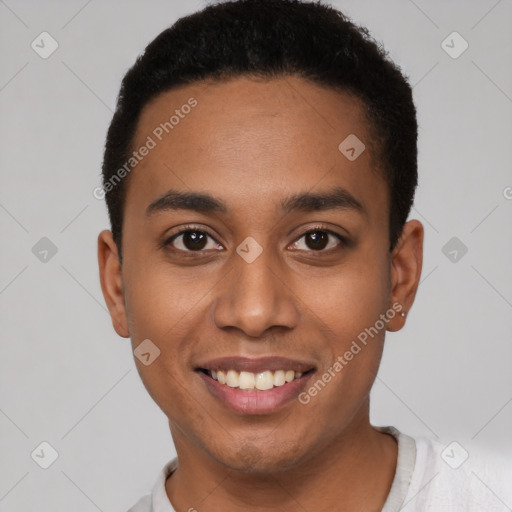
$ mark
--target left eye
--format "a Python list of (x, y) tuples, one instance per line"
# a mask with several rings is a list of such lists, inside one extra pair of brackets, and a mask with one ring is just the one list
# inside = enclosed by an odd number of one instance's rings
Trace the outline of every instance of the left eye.
[[(343, 237), (333, 232), (326, 230), (314, 229), (316, 230), (311, 230), (303, 234), (293, 245), (297, 250), (306, 250), (321, 251), (325, 249), (331, 249), (338, 245), (342, 245), (344, 241)], [(339, 243), (333, 243), (333, 239)], [(299, 241), (304, 240), (302, 243)]]

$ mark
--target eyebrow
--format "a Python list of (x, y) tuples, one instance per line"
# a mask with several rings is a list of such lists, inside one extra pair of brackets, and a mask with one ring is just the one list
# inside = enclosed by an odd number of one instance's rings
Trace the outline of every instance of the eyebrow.
[[(344, 188), (336, 187), (331, 190), (317, 193), (305, 192), (292, 195), (284, 199), (280, 205), (282, 212), (289, 213), (300, 211), (306, 212), (311, 211), (340, 210), (352, 210), (362, 214), (366, 213), (363, 204)], [(182, 192), (171, 189), (151, 203), (146, 210), (146, 217), (165, 211), (192, 210), (204, 213), (227, 213), (229, 210), (225, 202), (206, 193), (194, 192)]]

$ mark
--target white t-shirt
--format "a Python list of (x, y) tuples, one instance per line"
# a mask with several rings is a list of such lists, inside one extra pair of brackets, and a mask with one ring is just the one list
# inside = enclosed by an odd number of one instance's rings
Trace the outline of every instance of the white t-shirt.
[[(393, 435), (398, 441), (398, 457), (396, 471), (389, 494), (381, 512), (512, 512), (512, 464), (505, 467), (483, 463), (481, 458), (467, 453), (461, 445), (454, 442), (445, 447), (436, 441), (424, 438), (414, 438), (400, 432), (393, 427), (374, 427), (379, 430)], [(143, 497), (127, 512), (175, 512), (166, 494), (165, 487), (166, 478), (177, 468), (178, 462), (176, 458), (167, 463), (159, 473), (151, 493)]]

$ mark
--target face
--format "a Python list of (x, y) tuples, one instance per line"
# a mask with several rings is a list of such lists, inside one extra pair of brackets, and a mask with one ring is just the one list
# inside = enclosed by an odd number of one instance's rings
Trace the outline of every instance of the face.
[[(380, 362), (385, 330), (399, 330), (404, 321), (397, 311), (411, 307), (421, 268), (421, 224), (411, 220), (393, 254), (389, 252), (389, 195), (385, 182), (376, 169), (372, 138), (359, 103), (353, 97), (290, 76), (266, 81), (243, 78), (208, 84), (193, 84), (161, 94), (146, 106), (141, 116), (133, 147), (152, 146), (129, 177), (124, 214), (122, 269), (109, 230), (99, 235), (99, 253), (102, 287), (117, 333), (131, 339), (134, 351), (144, 341), (146, 364), (135, 358), (138, 371), (150, 395), (168, 417), (176, 448), (193, 450), (201, 457), (241, 471), (267, 471), (289, 468), (311, 458), (368, 423), (368, 395)], [(338, 147), (352, 133), (366, 146), (357, 157), (360, 142)], [(175, 114), (171, 127), (161, 128)]]

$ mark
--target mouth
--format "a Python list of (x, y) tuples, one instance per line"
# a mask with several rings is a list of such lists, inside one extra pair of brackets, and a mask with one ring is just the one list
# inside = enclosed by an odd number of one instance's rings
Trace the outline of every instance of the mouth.
[(233, 357), (219, 359), (201, 364), (195, 367), (195, 372), (202, 380), (210, 394), (219, 402), (230, 410), (240, 414), (268, 414), (273, 413), (291, 403), (305, 387), (307, 382), (311, 376), (316, 371), (316, 367), (311, 364), (278, 357), (270, 357), (255, 359), (240, 357)]

